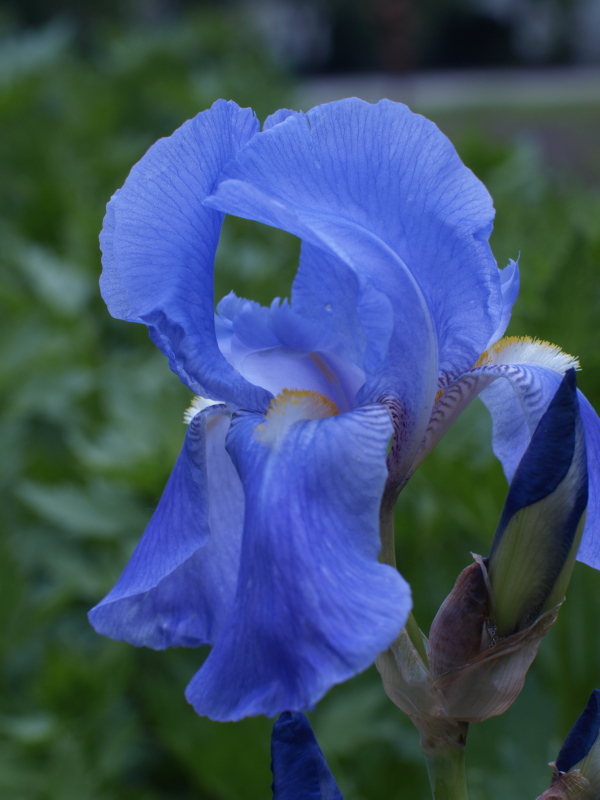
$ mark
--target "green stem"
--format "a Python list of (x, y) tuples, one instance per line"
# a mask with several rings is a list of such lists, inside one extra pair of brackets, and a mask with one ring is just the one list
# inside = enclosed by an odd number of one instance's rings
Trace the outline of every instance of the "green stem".
[(425, 753), (431, 789), (434, 800), (468, 800), (468, 796), (466, 780), (464, 747), (448, 745), (448, 746)]

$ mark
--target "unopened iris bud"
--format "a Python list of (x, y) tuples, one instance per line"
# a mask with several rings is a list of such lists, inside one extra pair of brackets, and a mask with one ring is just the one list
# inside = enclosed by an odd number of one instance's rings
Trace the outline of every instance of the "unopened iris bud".
[(316, 800), (344, 800), (331, 773), (307, 718), (299, 712), (284, 712), (278, 718), (273, 727), (271, 748), (273, 780), (273, 800), (305, 800), (310, 797)]
[(585, 443), (577, 396), (574, 370), (566, 374), (537, 427), (514, 475), (489, 558), (475, 557), (475, 562), (461, 573), (451, 594), (446, 598), (431, 626), (428, 651), (432, 688), (442, 696), (447, 717), (466, 722), (477, 722), (504, 713), (520, 693), (528, 670), (543, 638), (555, 620), (571, 575), (581, 536), (588, 489)]
[(497, 636), (506, 636), (529, 627), (540, 615), (561, 603), (570, 579), (581, 536), (588, 493), (588, 481), (584, 435), (579, 411), (574, 370), (570, 370), (565, 376), (536, 429), (512, 480), (505, 505), (489, 556), (488, 571), (492, 591), (493, 611)]
[(594, 689), (586, 707), (567, 736), (554, 766), (554, 772), (551, 787), (537, 800), (596, 800), (600, 795), (600, 690)]

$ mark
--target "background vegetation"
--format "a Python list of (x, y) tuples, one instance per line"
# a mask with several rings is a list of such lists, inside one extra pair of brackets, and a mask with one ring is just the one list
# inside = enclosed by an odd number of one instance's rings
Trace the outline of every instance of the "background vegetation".
[[(257, 719), (225, 725), (198, 718), (184, 700), (183, 689), (206, 655), (197, 649), (157, 653), (98, 637), (87, 623), (86, 612), (112, 586), (155, 506), (183, 439), (182, 414), (190, 398), (140, 327), (110, 319), (96, 288), (100, 267), (97, 243), (105, 203), (149, 144), (222, 96), (253, 106), (261, 117), (294, 101), (288, 80), (261, 54), (260, 42), (215, 11), (152, 28), (105, 28), (99, 37), (88, 35), (85, 54), (68, 27), (57, 25), (5, 39), (0, 49), (1, 208), (0, 291), (0, 385), (1, 389), (0, 458), (0, 796), (9, 800), (249, 800), (269, 797), (269, 720)], [(479, 119), (459, 120), (447, 114), (436, 121), (452, 134), (465, 162), (486, 182), (497, 204), (497, 225), (492, 242), (499, 264), (521, 252), (522, 291), (509, 332), (553, 340), (582, 359), (581, 388), (600, 409), (600, 280), (600, 194), (589, 174), (556, 173), (531, 142), (498, 143), (482, 132)], [(600, 679), (600, 575), (578, 564), (561, 618), (542, 647), (522, 695), (506, 715), (471, 730), (468, 757), (473, 800), (533, 799), (546, 787), (559, 744)], [(506, 490), (503, 474), (492, 456), (487, 415), (481, 405), (469, 409), (404, 491), (397, 511), (398, 563), (413, 586), (418, 620), (425, 629), (472, 552), (487, 553)], [(310, 717), (347, 800), (388, 800), (427, 797), (427, 784), (415, 730), (385, 698), (374, 668), (332, 691)], [(299, 246), (291, 236), (232, 218), (226, 222), (217, 264), (217, 298), (231, 290), (264, 302), (288, 294)]]

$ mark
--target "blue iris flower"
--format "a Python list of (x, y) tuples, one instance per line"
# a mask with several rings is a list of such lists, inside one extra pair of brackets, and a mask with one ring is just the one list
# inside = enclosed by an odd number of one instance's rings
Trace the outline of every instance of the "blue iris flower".
[(275, 722), (272, 733), (271, 745), (273, 781), (273, 800), (306, 800), (310, 798), (314, 800), (344, 800), (329, 768), (307, 718), (303, 714), (296, 712), (283, 712)]
[[(392, 565), (380, 563), (380, 507), (391, 505), (400, 488), (470, 400), (481, 392), (494, 418), (494, 445), (510, 480), (538, 422), (573, 359), (546, 342), (502, 338), (518, 291), (517, 264), (498, 270), (488, 244), (494, 214), (490, 196), (433, 123), (388, 100), (372, 105), (352, 99), (317, 107), (305, 114), (282, 110), (267, 119), (262, 131), (252, 111), (221, 100), (151, 147), (109, 203), (101, 239), (103, 258), (102, 293), (114, 317), (143, 323), (177, 375), (198, 397), (189, 413), (185, 443), (154, 516), (116, 586), (90, 613), (91, 624), (104, 635), (155, 648), (212, 644), (211, 653), (188, 687), (187, 697), (199, 713), (220, 720), (310, 708), (333, 685), (368, 667), (398, 636), (412, 607), (409, 586)], [(289, 303), (276, 301), (268, 308), (229, 294), (214, 310), (213, 263), (225, 212), (284, 229), (302, 239), (300, 262)], [(596, 544), (599, 420), (584, 399), (580, 400), (590, 463), (590, 511), (581, 551), (588, 564), (600, 565), (600, 550)]]

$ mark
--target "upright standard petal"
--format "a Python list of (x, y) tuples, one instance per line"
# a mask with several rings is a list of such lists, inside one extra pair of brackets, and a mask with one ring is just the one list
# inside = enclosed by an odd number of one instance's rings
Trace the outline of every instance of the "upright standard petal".
[(269, 308), (230, 294), (219, 303), (216, 323), (219, 346), (230, 363), (248, 380), (267, 389), (275, 395), (286, 389), (309, 390), (326, 396), (335, 403), (340, 411), (347, 411), (355, 406), (355, 399), (365, 380), (365, 374), (350, 358), (336, 328), (297, 313), (286, 301), (275, 300)]
[(275, 715), (284, 710), (309, 709), (333, 685), (366, 668), (395, 639), (404, 624), (411, 605), (409, 588), (397, 571), (376, 561), (379, 550), (379, 508), (386, 479), (386, 450), (392, 428), (387, 409), (374, 405), (322, 419), (293, 420), (287, 426), (278, 408), (273, 407), (271, 418), (246, 412), (233, 421), (227, 443), (243, 483), (246, 497), (245, 524), (236, 597), (231, 613), (203, 667), (188, 686), (187, 697), (198, 713), (219, 720), (236, 720), (248, 715)]
[(101, 237), (103, 255), (102, 294), (113, 316), (146, 324), (153, 340), (168, 357), (172, 369), (190, 389), (198, 394), (259, 409), (269, 403), (268, 393), (247, 383), (226, 362), (218, 349), (214, 327), (213, 264), (224, 214), (202, 205), (202, 200), (211, 193), (225, 165), (258, 130), (258, 122), (250, 109), (241, 109), (233, 102), (218, 101), (213, 107), (187, 122), (170, 137), (158, 141), (132, 170), (122, 189), (115, 194), (109, 203)]
[(300, 265), (292, 289), (292, 306), (297, 313), (335, 332), (350, 360), (362, 369), (374, 374), (384, 367), (395, 326), (394, 309), (387, 296), (373, 287), (363, 276), (358, 274), (339, 257), (303, 241), (300, 258)]
[[(399, 477), (409, 467), (424, 432), (439, 381), (446, 383), (472, 365), (501, 323), (505, 311), (500, 276), (487, 242), (494, 214), (486, 188), (463, 166), (449, 141), (431, 123), (400, 105), (384, 101), (375, 106), (353, 99), (316, 108), (306, 114), (292, 115), (251, 141), (227, 167), (213, 197), (207, 200), (211, 207), (286, 229), (304, 240), (304, 255), (295, 288), (294, 302), (311, 294), (312, 313), (319, 302), (325, 313), (335, 306), (334, 294), (348, 295), (342, 287), (349, 271), (356, 276), (362, 301), (358, 308), (360, 327), (368, 342), (363, 365), (367, 380), (359, 402), (379, 401), (386, 396), (394, 398), (401, 463), (393, 466)], [(381, 340), (378, 316), (392, 317), (391, 337)], [(322, 291), (320, 286), (322, 273), (329, 273)]]
[(271, 746), (273, 781), (273, 800), (344, 800), (329, 768), (307, 718), (303, 714), (295, 712), (284, 712), (275, 722), (272, 733)]
[(492, 335), (485, 349), (487, 349), (495, 344), (504, 334), (508, 326), (511, 316), (513, 306), (518, 296), (520, 287), (520, 278), (518, 262), (511, 259), (506, 267), (500, 271), (500, 276), (502, 303), (502, 310), (498, 326)]
[(589, 493), (589, 500), (585, 526), (580, 547), (577, 556), (577, 560), (594, 568), (600, 570), (600, 420), (596, 412), (582, 393), (578, 389), (579, 406), (585, 435), (588, 469)]
[(239, 562), (244, 504), (242, 486), (224, 444), (229, 424), (229, 415), (224, 406), (213, 406), (192, 419), (181, 454), (176, 463), (158, 506), (143, 536), (115, 587), (89, 614), (90, 621), (97, 631), (112, 638), (158, 649), (174, 646), (193, 646), (215, 642), (233, 602)]
[[(500, 276), (487, 242), (494, 214), (491, 199), (483, 184), (462, 164), (450, 142), (432, 123), (399, 104), (383, 101), (373, 106), (354, 98), (314, 108), (306, 114), (294, 115), (252, 141), (225, 170), (224, 177), (236, 182), (222, 181), (211, 203), (226, 211), (286, 228), (308, 240), (307, 227), (321, 243), (337, 239), (331, 246), (340, 253), (350, 251), (360, 231), (380, 241), (403, 262), (395, 265), (397, 271), (407, 270), (415, 277), (432, 315), (440, 343), (440, 368), (454, 375), (471, 366), (498, 326), (502, 312)], [(356, 270), (370, 276), (378, 270), (365, 259), (356, 264)]]

